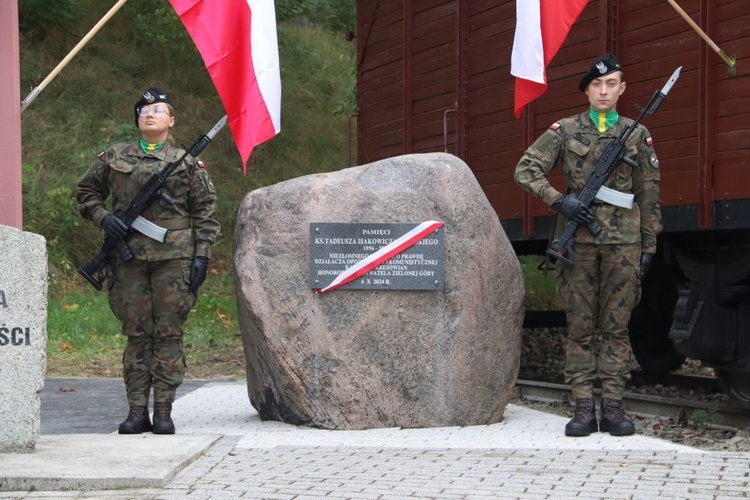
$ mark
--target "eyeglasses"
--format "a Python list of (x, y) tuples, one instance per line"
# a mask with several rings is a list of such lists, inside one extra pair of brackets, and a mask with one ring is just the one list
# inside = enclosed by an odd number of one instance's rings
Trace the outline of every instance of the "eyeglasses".
[(165, 107), (158, 105), (153, 106), (149, 108), (150, 107), (144, 105), (137, 109), (138, 115), (142, 116), (146, 116), (150, 113), (156, 116), (162, 115), (163, 113), (169, 114), (169, 110)]

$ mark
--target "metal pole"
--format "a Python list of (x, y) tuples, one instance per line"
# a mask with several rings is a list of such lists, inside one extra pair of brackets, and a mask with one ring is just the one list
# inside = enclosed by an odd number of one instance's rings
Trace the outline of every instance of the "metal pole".
[(675, 0), (667, 0), (668, 2), (677, 12), (691, 27), (711, 48), (715, 52), (721, 57), (728, 66), (728, 74), (733, 77), (736, 73), (736, 58), (725, 54), (718, 46), (690, 17), (676, 2)]
[(81, 49), (120, 8), (128, 0), (119, 0), (99, 21), (67, 55), (43, 81), (39, 86), (35, 87), (21, 103), (21, 112), (23, 112), (26, 108), (50, 82), (70, 61)]

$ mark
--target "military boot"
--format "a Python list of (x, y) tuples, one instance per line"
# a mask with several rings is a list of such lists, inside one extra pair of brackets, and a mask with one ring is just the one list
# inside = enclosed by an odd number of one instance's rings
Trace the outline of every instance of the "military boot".
[(635, 426), (626, 416), (621, 399), (601, 398), (601, 411), (600, 430), (603, 432), (608, 432), (613, 436), (620, 436), (631, 435), (635, 433)]
[(139, 434), (150, 431), (152, 430), (152, 426), (146, 406), (131, 406), (126, 420), (121, 423), (118, 430), (119, 434)]
[(593, 399), (581, 398), (575, 400), (574, 417), (566, 424), (565, 431), (565, 436), (574, 436), (579, 437), (588, 436), (593, 432), (597, 432), (597, 423), (595, 411), (595, 403)]
[(156, 434), (175, 434), (175, 427), (171, 417), (172, 403), (164, 403), (154, 402), (154, 410), (153, 433)]

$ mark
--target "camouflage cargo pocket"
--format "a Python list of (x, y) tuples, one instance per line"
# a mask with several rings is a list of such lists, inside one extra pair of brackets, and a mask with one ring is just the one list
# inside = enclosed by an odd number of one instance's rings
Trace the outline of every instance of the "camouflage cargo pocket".
[(567, 269), (562, 262), (558, 260), (556, 263), (555, 271), (556, 281), (556, 291), (558, 304), (562, 309), (567, 311), (572, 309), (573, 305), (572, 296), (567, 274)]

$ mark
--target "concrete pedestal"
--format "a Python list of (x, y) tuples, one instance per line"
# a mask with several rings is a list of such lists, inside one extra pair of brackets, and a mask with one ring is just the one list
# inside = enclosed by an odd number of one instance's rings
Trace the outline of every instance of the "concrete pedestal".
[(47, 276), (47, 256), (45, 239), (39, 235), (0, 225), (0, 453), (15, 453), (32, 452), (40, 433), (40, 393), (43, 387), (46, 364)]

